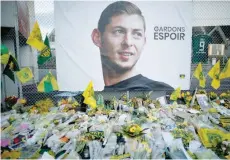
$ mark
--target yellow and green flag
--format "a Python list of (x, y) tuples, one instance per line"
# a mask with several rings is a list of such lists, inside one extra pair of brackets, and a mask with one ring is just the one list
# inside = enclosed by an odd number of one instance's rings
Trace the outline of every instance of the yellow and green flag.
[(218, 61), (211, 69), (208, 73), (208, 75), (212, 78), (212, 82), (211, 85), (214, 89), (218, 89), (220, 86), (220, 60), (218, 60)]
[(55, 78), (50, 71), (41, 81), (38, 85), (37, 88), (39, 92), (47, 92), (45, 93), (51, 92), (57, 90), (59, 90), (58, 84)]
[(22, 68), (20, 71), (16, 72), (16, 74), (18, 78), (21, 82), (21, 83), (25, 83), (29, 81), (33, 78), (33, 74), (30, 68), (28, 67), (24, 67), (26, 68)]
[(170, 96), (170, 100), (172, 100), (176, 101), (177, 99), (181, 97), (181, 87), (179, 87), (174, 91), (173, 92)]
[(224, 68), (220, 74), (220, 79), (230, 78), (230, 58), (229, 58)]
[(52, 55), (51, 56), (51, 51), (49, 41), (47, 34), (46, 37), (44, 41), (44, 43), (46, 46), (41, 52), (38, 56), (38, 60), (37, 63), (41, 65), (45, 63), (46, 61), (50, 59)]
[(199, 81), (199, 85), (204, 88), (205, 88), (205, 86), (206, 80), (202, 70), (202, 66), (201, 62), (200, 62), (197, 67), (193, 75), (195, 76), (193, 77), (196, 77)]
[(84, 99), (83, 103), (87, 104), (88, 105), (92, 108), (96, 108), (96, 101), (94, 97), (94, 94), (93, 83), (91, 80), (90, 82), (85, 90), (82, 95), (83, 95)]
[(19, 69), (20, 71), (19, 66), (16, 59), (11, 55), (10, 54), (9, 59), (5, 68), (3, 72), (3, 74), (7, 75), (13, 82), (15, 82), (14, 71), (19, 71)]
[(40, 28), (38, 22), (35, 22), (32, 32), (30, 34), (26, 43), (33, 47), (39, 51), (42, 51), (46, 46), (43, 42), (41, 33)]

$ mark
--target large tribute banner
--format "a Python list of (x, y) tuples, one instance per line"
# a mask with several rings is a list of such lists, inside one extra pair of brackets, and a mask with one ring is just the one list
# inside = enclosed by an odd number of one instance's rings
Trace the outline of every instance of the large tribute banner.
[(55, 32), (57, 71), (57, 78), (59, 85), (61, 91), (75, 91), (84, 90), (88, 83), (92, 80), (96, 91), (106, 90), (104, 91), (147, 90), (165, 90), (180, 87), (183, 89), (189, 89), (190, 85), (190, 80), (192, 33), (192, 1), (166, 2), (151, 1), (141, 2), (135, 2), (123, 1), (119, 2), (113, 1), (102, 1), (98, 2), (90, 1), (66, 1), (55, 1)]

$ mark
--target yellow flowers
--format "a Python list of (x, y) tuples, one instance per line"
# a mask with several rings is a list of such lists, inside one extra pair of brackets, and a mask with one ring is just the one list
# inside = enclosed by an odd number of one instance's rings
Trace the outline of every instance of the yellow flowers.
[(197, 91), (197, 94), (206, 94), (206, 91), (203, 89), (201, 89)]
[(223, 93), (219, 96), (224, 98), (228, 95), (226, 93)]
[(20, 104), (24, 104), (28, 101), (24, 98), (20, 99), (19, 98), (19, 102)]
[(228, 91), (221, 94), (220, 97), (222, 99), (230, 99), (230, 90), (228, 90)]
[(190, 92), (186, 91), (188, 92), (183, 92), (182, 91), (181, 96), (184, 100), (187, 105), (189, 105), (192, 100), (192, 94), (191, 96)]
[(216, 97), (218, 97), (216, 93), (212, 92), (211, 92), (208, 94), (210, 99), (213, 100), (218, 98)]
[(103, 139), (104, 137), (104, 132), (98, 131), (91, 131), (93, 132), (88, 132), (83, 135), (80, 139), (84, 141), (99, 140)]
[(136, 132), (140, 132), (142, 130), (140, 126), (136, 124), (135, 124), (131, 126), (129, 131), (133, 133)]
[(199, 111), (201, 109), (199, 105), (196, 105), (192, 106), (192, 108)]
[(18, 159), (20, 157), (21, 153), (18, 151), (14, 150), (12, 151), (8, 152), (10, 151), (4, 151), (1, 155), (1, 159), (8, 159), (6, 158), (13, 159)]
[(177, 128), (179, 129), (183, 129), (188, 126), (188, 123), (186, 121), (182, 123), (177, 123)]
[(131, 127), (129, 131), (133, 133), (135, 132), (136, 128), (135, 127)]
[(124, 134), (130, 137), (135, 137), (139, 136), (143, 134), (143, 129), (137, 124), (131, 124), (131, 125), (124, 127), (123, 130)]
[(44, 100), (41, 100), (35, 103), (35, 105), (31, 108), (29, 112), (32, 113), (45, 113), (49, 112), (49, 108), (53, 107), (54, 105), (52, 100), (48, 98)]
[(175, 128), (172, 132), (173, 137), (176, 138), (182, 138), (182, 141), (185, 146), (188, 146), (190, 141), (194, 139), (194, 138), (191, 132), (189, 132), (183, 129)]

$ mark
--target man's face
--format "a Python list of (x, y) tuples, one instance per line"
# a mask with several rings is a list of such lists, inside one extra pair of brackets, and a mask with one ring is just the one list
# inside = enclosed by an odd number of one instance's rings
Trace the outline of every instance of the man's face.
[(101, 36), (101, 53), (102, 61), (103, 65), (110, 69), (116, 70), (121, 72), (126, 71), (132, 69), (138, 60), (141, 54), (143, 47), (145, 43), (145, 36), (144, 23), (142, 19), (139, 15), (131, 15), (123, 14), (121, 15), (113, 16), (110, 22), (106, 27), (104, 32)]

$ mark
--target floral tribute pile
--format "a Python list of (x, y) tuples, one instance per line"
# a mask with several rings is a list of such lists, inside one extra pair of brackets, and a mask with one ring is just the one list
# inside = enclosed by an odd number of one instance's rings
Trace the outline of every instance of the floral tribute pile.
[(80, 111), (82, 104), (73, 97), (64, 98), (57, 102), (49, 99), (40, 100), (31, 106), (27, 106), (26, 99), (20, 99), (13, 97), (6, 99), (7, 105), (13, 109), (1, 114), (1, 159), (7, 159), (76, 159), (165, 159), (169, 158), (176, 159), (230, 159), (230, 91), (219, 94), (213, 92), (207, 93), (203, 90), (199, 90), (195, 92), (182, 91), (176, 100), (171, 100), (165, 97), (154, 100), (151, 99), (151, 93), (142, 96), (130, 98), (125, 94), (120, 97), (112, 97), (108, 100), (104, 100), (102, 95), (95, 96), (96, 102), (95, 108), (88, 107), (85, 113)]

